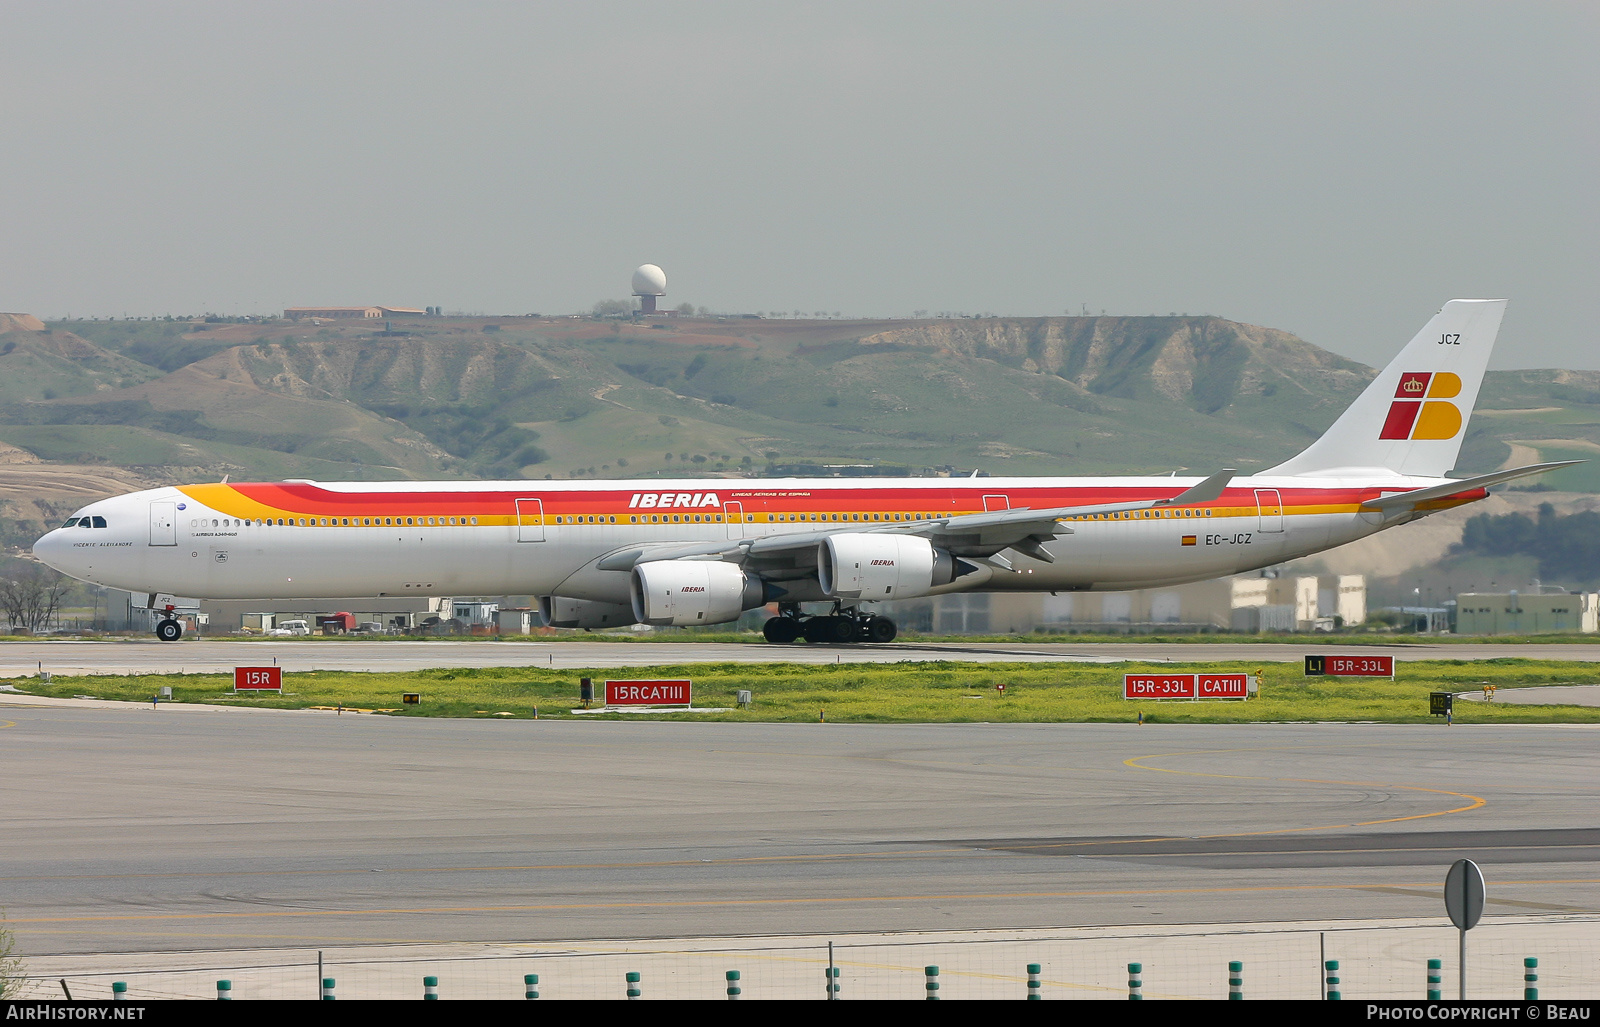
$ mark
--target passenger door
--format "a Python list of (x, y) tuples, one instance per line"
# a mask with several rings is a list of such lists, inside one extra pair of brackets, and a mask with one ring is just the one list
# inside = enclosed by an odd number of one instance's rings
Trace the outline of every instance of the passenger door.
[(727, 525), (729, 539), (739, 539), (744, 537), (742, 502), (733, 501), (724, 504), (723, 509)]
[(518, 542), (541, 542), (545, 540), (544, 522), (542, 500), (529, 498), (515, 500), (518, 526)]
[(174, 502), (151, 502), (150, 507), (150, 525), (149, 546), (176, 546), (176, 507)]
[(1275, 489), (1256, 489), (1255, 494), (1258, 507), (1259, 529), (1262, 533), (1280, 533), (1284, 531), (1283, 512), (1280, 491)]

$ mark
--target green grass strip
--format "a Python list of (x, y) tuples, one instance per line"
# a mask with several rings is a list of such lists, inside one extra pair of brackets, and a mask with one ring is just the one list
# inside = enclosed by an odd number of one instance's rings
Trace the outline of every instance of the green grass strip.
[[(587, 714), (588, 718), (796, 722), (817, 721), (822, 710), (830, 723), (1133, 722), (1139, 712), (1151, 723), (1373, 722), (1439, 723), (1427, 713), (1429, 692), (1479, 690), (1487, 682), (1505, 690), (1538, 685), (1600, 683), (1600, 664), (1506, 658), (1481, 661), (1435, 661), (1400, 663), (1396, 680), (1304, 678), (1295, 664), (1224, 662), (1186, 664), (975, 664), (944, 661), (887, 665), (700, 664), (643, 668), (473, 668), (384, 673), (329, 671), (285, 673), (283, 696), (234, 696), (231, 676), (210, 674), (57, 677), (48, 685), (34, 678), (14, 679), (14, 685), (36, 695), (148, 701), (169, 685), (175, 702), (237, 704), (281, 708), (334, 707), (394, 711), (389, 716), (490, 718), (507, 713), (517, 718), (570, 718), (579, 704), (579, 677), (591, 676), (602, 699), (604, 679), (692, 678), (696, 707), (733, 707), (738, 689), (754, 692), (753, 708), (714, 714)], [(1247, 701), (1126, 701), (1121, 698), (1122, 674), (1144, 672), (1263, 672), (1261, 697)], [(1456, 700), (1458, 723), (1600, 723), (1600, 708)], [(404, 692), (421, 693), (421, 705), (402, 706)]]

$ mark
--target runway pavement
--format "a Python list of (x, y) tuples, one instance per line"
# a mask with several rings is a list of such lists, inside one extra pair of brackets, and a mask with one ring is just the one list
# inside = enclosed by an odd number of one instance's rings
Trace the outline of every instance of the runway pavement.
[(1478, 858), (1489, 881), (1489, 913), (1559, 916), (1600, 910), (1598, 729), (1566, 726), (809, 725), (395, 720), (288, 712), (271, 716), (207, 717), (143, 708), (0, 707), (0, 822), (5, 823), (4, 906), (24, 954), (79, 953), (928, 931), (1440, 917), (1442, 875), (1456, 857)]
[(223, 673), (238, 665), (268, 665), (275, 661), (288, 669), (402, 671), (440, 667), (551, 666), (570, 668), (642, 666), (719, 662), (868, 663), (945, 660), (971, 662), (1140, 661), (1185, 663), (1205, 661), (1300, 662), (1306, 653), (1353, 652), (1363, 655), (1392, 655), (1398, 660), (1472, 660), (1510, 657), (1600, 662), (1600, 644), (1409, 643), (1383, 646), (1339, 646), (1335, 644), (1205, 643), (906, 643), (828, 646), (725, 643), (454, 640), (258, 640), (194, 639), (164, 644), (153, 639), (106, 641), (44, 640), (0, 643), (0, 678), (31, 675), (41, 669), (61, 674)]

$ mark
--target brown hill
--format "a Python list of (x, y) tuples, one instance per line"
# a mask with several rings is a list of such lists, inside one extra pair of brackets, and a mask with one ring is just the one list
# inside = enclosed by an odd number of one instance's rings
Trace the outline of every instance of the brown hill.
[(0, 312), (0, 334), (16, 331), (43, 331), (47, 329), (45, 323), (33, 315), (25, 313), (14, 313)]
[(1026, 371), (1055, 375), (1094, 393), (1129, 398), (1158, 398), (1190, 405), (1206, 414), (1220, 410), (1240, 394), (1255, 395), (1276, 384), (1317, 396), (1348, 395), (1371, 379), (1373, 369), (1318, 348), (1286, 332), (1210, 317), (1053, 317), (1029, 319), (960, 319), (929, 322), (886, 330), (861, 338), (862, 347), (912, 346), (991, 360)]

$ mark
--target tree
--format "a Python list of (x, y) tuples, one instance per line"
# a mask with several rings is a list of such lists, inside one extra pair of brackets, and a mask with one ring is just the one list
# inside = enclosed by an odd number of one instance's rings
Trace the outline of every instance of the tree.
[(694, 316), (696, 311), (694, 305), (686, 302), (678, 305), (676, 308), (680, 315), (687, 316)]
[(35, 633), (53, 621), (63, 597), (71, 587), (71, 581), (44, 565), (19, 559), (11, 561), (0, 581), (0, 610), (4, 610), (10, 624)]

